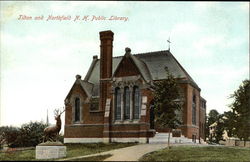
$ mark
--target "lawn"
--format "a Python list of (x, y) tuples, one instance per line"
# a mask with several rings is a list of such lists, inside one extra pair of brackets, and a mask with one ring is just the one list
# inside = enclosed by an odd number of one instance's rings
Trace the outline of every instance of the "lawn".
[[(94, 144), (65, 144), (67, 147), (67, 158), (71, 157), (82, 156), (90, 154), (92, 154), (107, 151), (120, 148), (131, 146), (137, 144), (135, 143), (113, 143), (107, 144), (101, 143), (98, 143)], [(16, 151), (5, 153), (0, 153), (0, 161), (9, 161), (7, 160), (15, 161), (20, 160), (25, 161), (36, 160), (35, 157), (35, 150), (33, 149), (34, 150)], [(103, 156), (99, 156), (101, 157), (96, 157), (96, 161), (107, 157)], [(88, 161), (92, 159), (87, 159)], [(83, 159), (82, 159), (83, 161), (85, 160)]]
[(172, 147), (171, 149), (165, 149), (147, 154), (140, 158), (140, 161), (207, 161), (205, 162), (211, 161), (209, 162), (216, 161), (233, 161), (237, 162), (250, 161), (250, 148), (231, 147), (215, 146), (196, 147), (194, 146), (180, 146), (176, 147)]
[(108, 155), (102, 155), (90, 157), (83, 158), (77, 159), (72, 160), (74, 161), (102, 161), (106, 159), (107, 158), (111, 157), (113, 155), (109, 154), (106, 154)]

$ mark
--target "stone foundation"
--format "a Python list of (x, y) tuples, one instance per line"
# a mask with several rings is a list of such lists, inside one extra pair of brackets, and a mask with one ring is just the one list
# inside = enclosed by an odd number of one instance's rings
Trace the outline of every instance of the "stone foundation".
[(36, 146), (36, 159), (53, 159), (66, 157), (66, 146), (45, 146), (43, 145), (39, 146), (40, 145)]

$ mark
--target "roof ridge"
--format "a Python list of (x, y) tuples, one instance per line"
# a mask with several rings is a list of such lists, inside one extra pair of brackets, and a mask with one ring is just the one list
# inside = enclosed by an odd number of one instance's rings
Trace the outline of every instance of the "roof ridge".
[[(167, 52), (171, 53), (170, 52), (169, 50), (158, 50), (160, 51), (155, 51), (147, 52), (132, 54), (131, 52), (131, 54), (135, 56), (140, 55), (151, 54), (158, 53), (156, 54)], [(119, 58), (124, 56), (125, 55), (122, 55), (118, 56), (114, 56), (111, 58)], [(97, 60), (100, 60), (100, 58), (97, 58)]]
[(167, 52), (169, 52), (169, 50), (162, 50), (158, 51), (154, 51), (141, 53), (133, 54), (134, 55), (138, 55), (151, 54), (158, 53), (156, 54)]

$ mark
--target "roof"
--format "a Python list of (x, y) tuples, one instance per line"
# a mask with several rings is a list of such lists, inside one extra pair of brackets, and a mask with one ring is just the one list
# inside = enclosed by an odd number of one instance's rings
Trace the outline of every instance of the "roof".
[[(129, 57), (131, 57), (135, 64), (138, 68), (142, 76), (146, 82), (149, 82), (153, 80), (159, 80), (166, 79), (166, 74), (165, 67), (168, 67), (169, 72), (176, 78), (180, 79), (180, 83), (184, 82), (185, 83), (189, 83), (196, 87), (196, 88), (200, 89), (198, 86), (191, 77), (185, 70), (181, 65), (170, 52), (171, 51), (166, 50), (164, 51), (158, 51), (145, 53), (133, 54), (129, 54)], [(75, 77), (77, 78), (74, 84), (78, 82), (90, 98), (91, 97), (98, 97), (99, 95), (99, 91), (100, 69), (100, 59), (99, 59), (95, 56), (94, 56), (90, 67), (83, 81), (81, 78)], [(119, 56), (117, 57), (113, 57), (112, 73), (112, 77), (122, 59), (125, 56)], [(69, 93), (67, 96), (71, 93), (71, 89)]]
[[(188, 81), (193, 84), (197, 87), (199, 88), (198, 86), (192, 78), (175, 58), (168, 50), (164, 50), (166, 51), (160, 51), (144, 53), (136, 54), (131, 55), (131, 57), (140, 70), (143, 76), (146, 81), (151, 80), (159, 80), (164, 79), (166, 78), (166, 74), (165, 67), (168, 67), (169, 71), (173, 74), (175, 78), (180, 78), (184, 80)], [(95, 84), (99, 84), (100, 74), (100, 59), (93, 59), (93, 61), (89, 70), (84, 80), (91, 83)], [(123, 56), (118, 56), (120, 57), (113, 57), (112, 75), (114, 73)]]

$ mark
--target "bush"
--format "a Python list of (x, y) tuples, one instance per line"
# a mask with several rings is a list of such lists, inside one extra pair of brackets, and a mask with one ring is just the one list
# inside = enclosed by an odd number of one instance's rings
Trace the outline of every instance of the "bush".
[(2, 126), (4, 127), (0, 127), (0, 139), (1, 145), (5, 144), (5, 143), (10, 147), (14, 147), (18, 146), (16, 144), (16, 139), (18, 138), (20, 131), (21, 130), (17, 127), (9, 126)]
[[(2, 137), (3, 144), (5, 141), (6, 143), (9, 147), (28, 147), (35, 146), (43, 141), (43, 131), (47, 126), (47, 125), (41, 122), (29, 122), (31, 123), (24, 124), (20, 127), (22, 128), (12, 127), (7, 127), (9, 126), (4, 127), (0, 127), (0, 137)], [(1, 142), (1, 138), (0, 140)]]
[(44, 129), (48, 126), (47, 125), (41, 122), (31, 122), (27, 124), (23, 124), (20, 129), (20, 135), (18, 137), (16, 142), (17, 142), (20, 147), (24, 147), (35, 146), (40, 143), (42, 142), (43, 134)]

